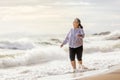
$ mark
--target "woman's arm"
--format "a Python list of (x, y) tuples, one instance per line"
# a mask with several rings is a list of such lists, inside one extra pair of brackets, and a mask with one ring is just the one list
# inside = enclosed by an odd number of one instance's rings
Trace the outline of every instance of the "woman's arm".
[(80, 34), (76, 35), (79, 37), (84, 38), (85, 36), (84, 30), (82, 28), (80, 31)]
[(63, 45), (67, 44), (67, 43), (69, 39), (69, 35), (71, 31), (72, 30), (70, 30), (67, 35), (65, 39), (61, 45), (62, 48), (63, 46)]

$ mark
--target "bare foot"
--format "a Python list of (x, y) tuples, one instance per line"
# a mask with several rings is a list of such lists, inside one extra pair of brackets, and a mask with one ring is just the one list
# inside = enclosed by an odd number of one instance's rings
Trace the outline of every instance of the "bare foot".
[(89, 69), (83, 65), (79, 65), (79, 69)]
[(73, 69), (72, 72), (73, 73), (77, 72), (77, 70), (75, 69)]

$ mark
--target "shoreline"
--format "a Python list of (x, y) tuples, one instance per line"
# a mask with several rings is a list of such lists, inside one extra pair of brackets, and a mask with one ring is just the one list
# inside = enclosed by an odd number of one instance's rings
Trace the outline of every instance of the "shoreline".
[[(100, 70), (90, 71), (82, 73), (73, 73), (60, 75), (50, 76), (39, 78), (36, 80), (57, 80), (55, 79), (63, 80), (120, 80), (120, 75), (119, 77), (120, 74), (120, 69), (120, 65), (115, 65), (117, 66), (114, 66), (108, 69)], [(119, 73), (119, 74), (118, 74), (116, 75), (118, 76), (113, 75), (117, 73)], [(117, 77), (117, 79), (115, 78)]]
[(120, 80), (120, 65), (115, 65), (117, 66), (111, 67), (108, 71), (101, 73), (97, 73), (99, 74), (88, 76), (83, 78), (75, 79), (78, 80)]

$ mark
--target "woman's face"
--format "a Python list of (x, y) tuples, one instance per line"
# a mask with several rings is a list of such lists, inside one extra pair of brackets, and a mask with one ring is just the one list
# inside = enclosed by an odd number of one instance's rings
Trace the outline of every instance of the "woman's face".
[(78, 28), (79, 26), (79, 22), (76, 20), (73, 21), (73, 26), (74, 28)]

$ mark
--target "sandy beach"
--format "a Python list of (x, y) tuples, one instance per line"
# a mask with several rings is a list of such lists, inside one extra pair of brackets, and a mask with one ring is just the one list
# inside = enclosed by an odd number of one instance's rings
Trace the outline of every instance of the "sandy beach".
[(120, 66), (117, 66), (118, 67), (116, 68), (115, 68), (105, 73), (100, 74), (92, 76), (86, 77), (87, 78), (77, 79), (78, 80), (120, 80), (120, 68), (117, 68), (120, 67)]
[(62, 80), (120, 80), (120, 67), (119, 69), (120, 65), (115, 65), (117, 66), (114, 66), (108, 69), (101, 71), (100, 70), (88, 72), (82, 73), (83, 72), (78, 73), (80, 72), (76, 73), (71, 73), (62, 75), (50, 76), (36, 79), (39, 80), (49, 80), (47, 79), (53, 80), (57, 80), (55, 79)]

